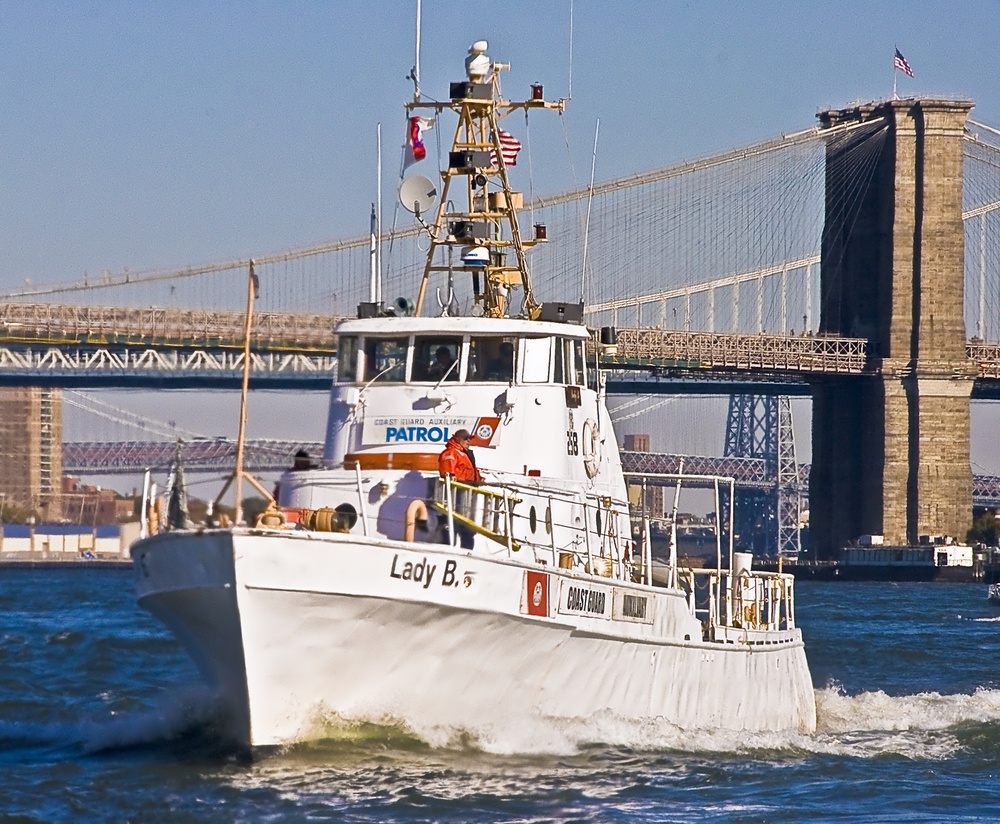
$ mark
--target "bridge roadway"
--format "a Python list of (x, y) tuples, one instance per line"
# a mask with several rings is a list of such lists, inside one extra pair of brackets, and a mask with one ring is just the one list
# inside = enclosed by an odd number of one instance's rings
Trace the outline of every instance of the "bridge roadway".
[[(246, 316), (241, 312), (14, 303), (0, 306), (0, 385), (42, 385), (69, 388), (237, 388), (241, 387)], [(333, 330), (340, 317), (315, 314), (255, 313), (251, 333), (252, 387), (261, 388), (329, 389), (336, 362)]]
[[(129, 442), (71, 442), (63, 444), (63, 471), (74, 474), (133, 474), (149, 469), (164, 471), (172, 464), (176, 450), (175, 443), (166, 441), (133, 441)], [(683, 471), (692, 475), (719, 475), (735, 479), (738, 488), (772, 491), (776, 481), (763, 458), (712, 457), (621, 451), (623, 467), (626, 472), (673, 474)], [(246, 442), (245, 465), (250, 472), (280, 472), (290, 466), (297, 451), (304, 448), (314, 459), (322, 455), (323, 443), (257, 439)], [(186, 441), (183, 445), (183, 457), (186, 473), (216, 472), (222, 474), (232, 470), (235, 460), (235, 442), (223, 439)], [(1000, 507), (1000, 476), (974, 476), (973, 502), (975, 506)], [(804, 497), (808, 494), (809, 465), (799, 465), (799, 483)]]
[[(244, 319), (243, 313), (33, 304), (0, 305), (0, 385), (41, 385), (74, 388), (239, 388), (242, 379)], [(808, 395), (810, 381), (825, 376), (877, 375), (881, 364), (864, 339), (820, 335), (780, 335), (702, 332), (634, 328), (618, 330), (616, 354), (601, 353), (601, 364), (608, 372), (608, 391), (615, 394), (652, 393), (722, 394), (729, 393)], [(262, 313), (253, 318), (251, 387), (255, 388), (327, 390), (335, 370), (336, 348), (333, 330), (340, 318), (336, 316)], [(973, 339), (967, 346), (975, 399), (1000, 399), (1000, 346)]]

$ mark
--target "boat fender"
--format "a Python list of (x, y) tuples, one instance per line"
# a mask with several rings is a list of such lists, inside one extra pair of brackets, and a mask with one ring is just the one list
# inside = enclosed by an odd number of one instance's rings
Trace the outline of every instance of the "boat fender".
[(422, 530), (426, 531), (428, 527), (428, 523), (429, 515), (427, 507), (424, 501), (419, 499), (413, 499), (407, 507), (405, 518), (405, 523), (404, 540), (408, 542), (414, 542), (415, 538), (415, 529), (418, 525)]
[(592, 419), (588, 419), (583, 423), (582, 436), (582, 451), (585, 470), (589, 478), (595, 478), (599, 470), (601, 459), (601, 447), (600, 434), (596, 422)]

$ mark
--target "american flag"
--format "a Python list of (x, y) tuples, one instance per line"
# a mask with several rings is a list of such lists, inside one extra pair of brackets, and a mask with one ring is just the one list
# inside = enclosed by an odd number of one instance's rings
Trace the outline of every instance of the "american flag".
[[(503, 161), (506, 166), (515, 166), (517, 155), (523, 145), (511, 134), (499, 128), (498, 133)], [(495, 150), (491, 150), (490, 155), (492, 165), (497, 165), (497, 159)]]
[(897, 48), (895, 51), (894, 65), (894, 69), (903, 72), (910, 77), (914, 77), (912, 69), (909, 64), (899, 50)]

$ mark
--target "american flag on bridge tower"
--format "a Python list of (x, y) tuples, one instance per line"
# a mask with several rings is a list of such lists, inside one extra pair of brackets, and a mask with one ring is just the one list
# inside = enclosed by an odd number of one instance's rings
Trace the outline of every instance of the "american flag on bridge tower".
[(894, 69), (903, 72), (910, 77), (914, 76), (912, 69), (909, 64), (898, 49), (895, 50), (894, 65)]
[[(512, 166), (516, 165), (516, 157), (523, 145), (513, 135), (501, 129), (498, 130), (499, 139), (503, 161), (506, 166)], [(495, 150), (491, 149), (490, 154), (491, 163), (497, 166), (497, 158)]]

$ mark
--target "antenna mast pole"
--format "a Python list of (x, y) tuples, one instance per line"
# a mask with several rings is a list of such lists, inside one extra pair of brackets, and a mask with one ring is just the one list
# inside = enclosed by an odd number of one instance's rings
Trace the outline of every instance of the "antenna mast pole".
[(381, 254), (382, 239), (381, 235), (382, 223), (382, 162), (381, 139), (381, 124), (377, 123), (377, 174), (376, 213), (375, 262), (375, 285), (376, 293), (373, 301), (380, 305), (382, 301), (382, 271)]
[(583, 254), (583, 259), (581, 269), (581, 293), (580, 298), (581, 302), (585, 301), (585, 285), (587, 273), (589, 234), (592, 202), (594, 190), (594, 183), (598, 140), (600, 120), (596, 121), (593, 153), (592, 160), (592, 167), (586, 221), (584, 229)]
[[(546, 239), (542, 231), (533, 239), (522, 238), (517, 216), (522, 194), (511, 190), (504, 142), (500, 122), (513, 112), (534, 109), (565, 110), (565, 99), (555, 102), (545, 101), (541, 84), (532, 85), (532, 98), (521, 103), (502, 99), (498, 73), (509, 68), (508, 64), (492, 63), (486, 54), (487, 41), (477, 41), (470, 48), (466, 64), (467, 82), (451, 83), (450, 101), (413, 102), (406, 105), (408, 113), (428, 109), (438, 112), (448, 109), (456, 113), (459, 120), (448, 161), (449, 167), (442, 171), (443, 184), (435, 220), (430, 230), (430, 246), (416, 302), (416, 315), (421, 314), (430, 277), (433, 272), (447, 272), (449, 277), (455, 268), (450, 261), (441, 264), (435, 257), (439, 247), (463, 247), (462, 269), (472, 274), (474, 299), (486, 317), (506, 317), (510, 287), (520, 286), (523, 291), (522, 316), (534, 319), (541, 314), (541, 305), (534, 299), (525, 250)], [(451, 185), (465, 189), (469, 205), (464, 208), (456, 207), (449, 196)], [(450, 234), (452, 226), (461, 226), (465, 233), (461, 239)], [(505, 224), (509, 229), (509, 237), (502, 237), (498, 227)], [(508, 253), (516, 259), (513, 263), (505, 260)]]
[(421, 0), (417, 0), (416, 5), (415, 57), (414, 66), (411, 74), (414, 85), (414, 102), (419, 102), (421, 97), (420, 86), (420, 45), (421, 23)]

